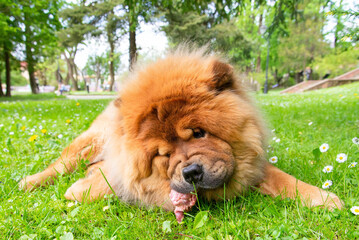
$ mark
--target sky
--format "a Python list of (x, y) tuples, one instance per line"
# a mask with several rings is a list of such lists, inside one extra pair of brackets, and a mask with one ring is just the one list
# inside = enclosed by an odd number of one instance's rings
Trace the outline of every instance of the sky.
[[(168, 47), (168, 42), (164, 32), (160, 31), (160, 25), (165, 23), (159, 23), (151, 24), (141, 23), (141, 24), (137, 33), (137, 46), (139, 55), (146, 56), (150, 57), (163, 55)], [(93, 55), (98, 55), (105, 52), (109, 50), (109, 46), (105, 39), (98, 39), (96, 40), (87, 40), (84, 45), (80, 46), (80, 51), (76, 54), (75, 62), (80, 69), (83, 69), (87, 62), (88, 56)], [(128, 69), (129, 55), (129, 43), (128, 34), (126, 34), (118, 43), (116, 47), (116, 52), (122, 53), (121, 60), (121, 65), (119, 71), (120, 72), (126, 71)], [(355, 4), (355, 0), (343, 0), (343, 4), (349, 9)], [(334, 17), (331, 21), (330, 18), (325, 30), (328, 33), (334, 25)], [(332, 41), (333, 37), (330, 33), (327, 37), (327, 41)], [(68, 0), (71, 2), (76, 2), (76, 0)]]
[[(142, 23), (140, 26), (140, 30), (137, 31), (136, 42), (139, 49), (139, 55), (162, 55), (166, 50), (168, 46), (168, 42), (164, 32), (159, 31), (159, 25), (153, 24), (148, 24)], [(108, 44), (104, 38), (97, 40), (88, 40), (80, 48), (81, 50), (77, 54), (75, 58), (75, 62), (80, 69), (83, 69), (86, 63), (88, 56), (94, 55), (98, 55), (105, 52), (109, 50)], [(116, 52), (122, 52), (121, 60), (121, 64), (120, 71), (124, 71), (128, 69), (129, 57), (129, 43), (128, 34), (126, 34), (119, 42), (116, 46)]]

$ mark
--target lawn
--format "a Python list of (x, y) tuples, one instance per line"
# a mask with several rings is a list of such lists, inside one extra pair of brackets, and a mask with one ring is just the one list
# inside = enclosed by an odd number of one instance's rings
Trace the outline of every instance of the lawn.
[[(336, 210), (332, 212), (318, 208), (310, 209), (301, 206), (299, 201), (274, 199), (252, 192), (233, 200), (218, 202), (207, 202), (201, 199), (195, 208), (187, 214), (182, 225), (176, 222), (174, 214), (157, 208), (146, 209), (121, 203), (116, 197), (110, 195), (106, 199), (89, 204), (68, 202), (63, 196), (67, 188), (79, 178), (84, 176), (84, 168), (71, 176), (60, 176), (53, 185), (27, 193), (18, 190), (17, 183), (22, 177), (42, 170), (59, 156), (61, 150), (90, 125), (91, 121), (104, 109), (109, 100), (91, 100), (81, 101), (67, 100), (29, 100), (0, 102), (0, 192), (0, 239), (174, 239), (341, 239), (359, 239), (359, 216), (354, 215), (350, 210), (353, 206), (359, 206), (359, 165), (349, 169), (348, 164), (359, 161), (359, 145), (354, 144), (352, 139), (359, 136), (359, 83), (350, 85), (302, 94), (282, 95), (276, 93), (267, 95), (257, 94), (255, 97), (262, 110), (272, 134), (269, 142), (268, 157), (277, 156), (279, 161), (274, 165), (302, 180), (319, 187), (327, 180), (331, 180), (333, 184), (328, 190), (337, 194), (345, 203), (345, 208), (341, 211)], [(345, 153), (348, 157), (347, 161), (339, 164), (335, 159), (339, 153)], [(330, 146), (327, 152), (321, 153), (318, 149), (324, 142)], [(333, 171), (329, 173), (322, 172), (326, 165), (333, 165)], [(28, 141), (33, 135), (37, 135), (36, 141)]]

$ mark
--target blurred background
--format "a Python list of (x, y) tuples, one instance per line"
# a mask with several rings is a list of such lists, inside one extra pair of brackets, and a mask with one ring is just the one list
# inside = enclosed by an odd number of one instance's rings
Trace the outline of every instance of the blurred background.
[(242, 81), (246, 82), (253, 90), (260, 92), (283, 90), (296, 84), (335, 78), (349, 72), (343, 79), (355, 79), (359, 77), (359, 45), (359, 3), (353, 0), (281, 0), (277, 1), (249, 0), (240, 1), (222, 0), (217, 1), (161, 0), (146, 1), (120, 0), (79, 1), (73, 0), (2, 0), (0, 4), (0, 96), (11, 96), (11, 94), (53, 92), (60, 94), (76, 93), (80, 94), (99, 93), (107, 94), (118, 91), (121, 87), (121, 83), (138, 59), (147, 61), (163, 55), (167, 49), (172, 48), (183, 42), (193, 43), (198, 46), (207, 45), (214, 51), (222, 52), (236, 68)]

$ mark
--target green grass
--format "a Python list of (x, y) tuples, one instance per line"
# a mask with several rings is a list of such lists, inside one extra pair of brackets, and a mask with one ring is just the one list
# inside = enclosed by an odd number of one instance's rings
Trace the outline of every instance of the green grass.
[(20, 93), (12, 93), (12, 96), (10, 97), (2, 97), (0, 98), (0, 102), (6, 102), (23, 101), (27, 101), (31, 100), (34, 101), (47, 100), (60, 99), (64, 99), (67, 97), (63, 96), (58, 96), (54, 93), (44, 93), (38, 94)]
[[(48, 164), (58, 157), (63, 148), (90, 125), (91, 121), (104, 109), (109, 100), (93, 100), (81, 101), (79, 106), (72, 100), (21, 101), (0, 103), (0, 154), (0, 239), (7, 239), (92, 239), (320, 239), (359, 239), (359, 217), (350, 212), (351, 206), (359, 206), (359, 164), (354, 168), (348, 168), (349, 163), (359, 160), (359, 150), (357, 145), (353, 144), (352, 138), (359, 137), (359, 83), (346, 86), (301, 94), (284, 95), (274, 94), (267, 95), (257, 94), (256, 98), (264, 113), (270, 129), (274, 129), (272, 138), (279, 138), (280, 142), (270, 141), (268, 157), (279, 156), (278, 167), (304, 181), (319, 187), (328, 179), (334, 181), (329, 190), (337, 194), (345, 203), (345, 208), (341, 211), (336, 210), (332, 212), (320, 208), (309, 209), (300, 205), (299, 201), (273, 199), (255, 192), (251, 192), (234, 200), (218, 202), (206, 202), (200, 198), (200, 210), (197, 206), (187, 214), (182, 224), (177, 224), (173, 213), (166, 212), (158, 208), (144, 209), (122, 203), (113, 196), (90, 204), (71, 205), (63, 196), (67, 188), (79, 178), (84, 176), (84, 169), (70, 176), (60, 176), (53, 185), (27, 193), (18, 190), (17, 182), (26, 175), (35, 173), (46, 168)], [(312, 151), (324, 143), (328, 143), (331, 148), (316, 159)], [(348, 161), (340, 164), (334, 160), (339, 153), (347, 153)], [(322, 173), (324, 165), (334, 165), (333, 173)], [(27, 140), (34, 134), (40, 135), (34, 143)], [(41, 133), (40, 128), (48, 130), (45, 135)], [(73, 120), (70, 125), (66, 124), (67, 119)]]
[[(93, 92), (87, 93), (87, 91), (83, 90), (79, 91), (72, 91), (67, 94), (72, 95), (117, 95), (118, 93), (113, 91), (109, 92), (110, 91), (97, 92)], [(66, 94), (65, 92), (64, 94)]]

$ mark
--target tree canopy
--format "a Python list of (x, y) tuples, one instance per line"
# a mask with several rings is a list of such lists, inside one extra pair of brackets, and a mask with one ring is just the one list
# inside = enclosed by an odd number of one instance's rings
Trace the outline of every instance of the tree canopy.
[[(260, 0), (244, 0), (240, 1), (226, 0), (208, 0), (200, 1), (178, 0), (156, 0), (146, 1), (124, 0), (82, 0), (76, 1), (54, 0), (50, 1), (42, 0), (3, 0), (0, 4), (0, 84), (4, 81), (7, 87), (6, 94), (10, 95), (11, 72), (19, 68), (18, 62), (25, 62), (29, 73), (29, 81), (33, 94), (38, 92), (38, 79), (47, 76), (51, 77), (58, 76), (61, 71), (56, 63), (65, 60), (67, 66), (60, 65), (66, 72), (65, 84), (71, 83), (73, 89), (78, 90), (81, 69), (74, 62), (80, 47), (86, 47), (86, 42), (91, 39), (108, 42), (106, 52), (92, 57), (88, 60), (107, 59), (103, 65), (110, 77), (110, 90), (118, 73), (118, 55), (123, 53), (116, 51), (126, 36), (129, 42), (128, 52), (130, 69), (137, 58), (138, 48), (136, 37), (142, 23), (150, 23), (161, 22), (160, 30), (166, 34), (170, 46), (174, 47), (183, 42), (189, 42), (199, 46), (208, 45), (210, 49), (224, 53), (236, 67), (251, 78), (263, 83), (263, 74), (266, 67), (267, 49), (271, 84), (290, 84), (304, 80), (303, 72), (310, 67), (312, 74), (309, 78), (320, 78), (326, 72), (331, 72), (332, 76), (359, 66), (357, 53), (359, 36), (359, 4), (353, 2), (350, 6), (343, 0), (300, 0), (282, 0), (271, 2)], [(88, 64), (86, 68), (96, 72), (96, 64)], [(341, 64), (335, 59), (341, 59), (347, 64)], [(48, 63), (53, 67), (46, 67), (44, 62)], [(0, 96), (5, 94), (1, 87)], [(48, 75), (47, 71), (57, 71)], [(54, 81), (41, 81), (53, 83)], [(286, 83), (289, 78), (293, 80)]]

